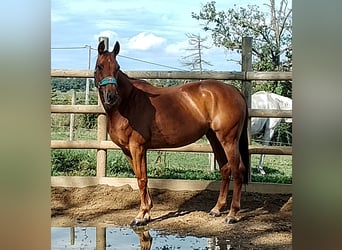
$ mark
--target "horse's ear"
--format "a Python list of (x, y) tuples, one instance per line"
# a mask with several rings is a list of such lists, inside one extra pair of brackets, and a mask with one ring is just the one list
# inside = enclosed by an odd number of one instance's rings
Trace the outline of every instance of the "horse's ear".
[(118, 41), (116, 41), (113, 51), (113, 52), (115, 55), (115, 57), (118, 53), (119, 54), (120, 49), (120, 45)]
[(98, 52), (100, 55), (104, 53), (105, 49), (105, 44), (103, 39), (99, 44), (98, 47)]

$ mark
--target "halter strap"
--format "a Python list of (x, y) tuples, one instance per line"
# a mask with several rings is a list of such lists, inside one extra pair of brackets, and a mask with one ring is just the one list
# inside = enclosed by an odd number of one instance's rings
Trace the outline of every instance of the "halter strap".
[(103, 78), (99, 84), (99, 86), (104, 86), (109, 84), (113, 84), (117, 86), (118, 85), (117, 80), (113, 77), (105, 77), (104, 80)]

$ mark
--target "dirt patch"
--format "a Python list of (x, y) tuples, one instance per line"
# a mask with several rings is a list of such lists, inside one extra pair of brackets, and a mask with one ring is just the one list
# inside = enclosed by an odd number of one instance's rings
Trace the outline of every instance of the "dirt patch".
[[(239, 222), (231, 225), (225, 224), (225, 216), (213, 218), (207, 214), (216, 203), (218, 192), (212, 191), (199, 191), (195, 192), (152, 189), (151, 193), (154, 204), (152, 211), (152, 221), (147, 225), (148, 229), (163, 230), (180, 234), (209, 237), (214, 236), (232, 240), (239, 248), (270, 249), (291, 249), (292, 243), (292, 206), (287, 205), (286, 209), (281, 209), (291, 196), (291, 194), (264, 194), (243, 192), (241, 203), (242, 209), (239, 214)], [(128, 226), (138, 213), (140, 202), (139, 192), (128, 185), (120, 187), (115, 187), (104, 185), (99, 185), (82, 188), (51, 187), (51, 217), (53, 226), (87, 225), (102, 224), (120, 226)], [(231, 192), (228, 197), (228, 204), (230, 204), (231, 198)]]

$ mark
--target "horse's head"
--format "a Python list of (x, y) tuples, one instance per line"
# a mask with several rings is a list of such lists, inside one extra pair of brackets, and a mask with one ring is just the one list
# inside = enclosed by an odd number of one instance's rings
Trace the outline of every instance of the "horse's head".
[(102, 102), (106, 106), (114, 106), (118, 104), (120, 100), (120, 97), (118, 91), (118, 74), (120, 66), (117, 64), (116, 57), (120, 50), (120, 46), (118, 42), (116, 42), (114, 48), (112, 52), (105, 51), (105, 46), (104, 41), (101, 41), (98, 46), (98, 56), (95, 68), (94, 79), (95, 77), (95, 86), (98, 88)]

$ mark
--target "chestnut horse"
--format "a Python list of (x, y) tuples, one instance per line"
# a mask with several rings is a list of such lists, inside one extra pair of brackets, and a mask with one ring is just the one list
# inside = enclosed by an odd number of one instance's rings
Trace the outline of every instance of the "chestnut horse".
[(226, 218), (227, 223), (233, 223), (237, 221), (236, 215), (240, 208), (240, 203), (242, 184), (248, 182), (249, 162), (247, 127), (248, 110), (245, 99), (241, 92), (233, 86), (214, 80), (199, 81), (176, 86), (161, 88), (155, 87), (143, 80), (131, 79), (121, 71), (116, 59), (120, 49), (120, 45), (117, 41), (112, 52), (106, 50), (102, 40), (98, 46), (98, 56), (94, 73), (95, 85), (99, 91), (100, 98), (107, 116), (107, 130), (113, 142), (120, 147), (130, 163), (138, 182), (141, 200), (140, 211), (131, 224), (133, 226), (144, 225), (151, 220), (150, 211), (153, 205), (148, 188), (148, 182), (146, 156), (147, 149), (180, 147), (194, 142), (203, 136), (207, 136), (219, 165), (222, 178), (217, 203), (209, 213), (214, 216), (219, 216), (222, 209), (226, 206), (230, 177), (232, 175), (234, 182), (233, 196), (229, 213)]

